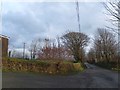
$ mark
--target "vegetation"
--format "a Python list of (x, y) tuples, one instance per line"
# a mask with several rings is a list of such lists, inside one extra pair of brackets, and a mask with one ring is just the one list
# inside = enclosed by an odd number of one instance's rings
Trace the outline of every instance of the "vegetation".
[[(105, 14), (109, 16), (109, 21), (111, 22), (112, 26), (113, 27), (109, 26), (106, 27), (117, 33), (120, 35), (120, 0), (110, 0), (106, 3), (104, 2), (103, 4), (108, 13), (109, 14)], [(120, 39), (120, 38), (119, 37), (119, 39)]]
[[(97, 34), (93, 40), (94, 40), (93, 45), (87, 54), (87, 56), (85, 52), (85, 46), (87, 46), (89, 41), (89, 37), (83, 33), (77, 32), (69, 32), (64, 34), (61, 38), (57, 37), (56, 42), (46, 38), (42, 40), (39, 36), (39, 38), (32, 41), (30, 47), (29, 45), (29, 49), (31, 60), (36, 59), (37, 59), (36, 61), (32, 61), (22, 60), (14, 60), (14, 62), (21, 62), (23, 65), (23, 67), (27, 66), (23, 64), (25, 63), (29, 64), (30, 62), (32, 68), (37, 65), (38, 66), (46, 67), (50, 67), (49, 69), (54, 71), (55, 68), (55, 72), (60, 72), (60, 69), (59, 70), (58, 67), (63, 69), (61, 69), (63, 72), (67, 72), (67, 70), (73, 70), (73, 68), (69, 69), (67, 68), (72, 67), (77, 70), (77, 67), (86, 67), (84, 66), (84, 62), (87, 58), (88, 62), (93, 63), (99, 66), (109, 69), (116, 70), (120, 70), (120, 67), (118, 62), (120, 59), (120, 6), (120, 0), (115, 1), (111, 1), (111, 0), (107, 3), (103, 3), (103, 4), (108, 12), (110, 14), (106, 14), (110, 16), (111, 16), (110, 19), (111, 22), (113, 27), (109, 26), (108, 25), (106, 30), (106, 28), (98, 28), (97, 30)], [(23, 55), (19, 53), (15, 52), (16, 53), (11, 53), (14, 55), (8, 55), (10, 56), (19, 58), (23, 58)], [(110, 30), (117, 32), (118, 36), (118, 43), (116, 37)], [(6, 62), (13, 62), (11, 59)], [(74, 63), (70, 62), (70, 61), (73, 61), (78, 63)], [(66, 62), (65, 60), (69, 60), (69, 62), (68, 61)], [(28, 58), (26, 54), (26, 59)], [(7, 64), (6, 67), (8, 67)], [(51, 68), (54, 67), (54, 69)]]
[[(15, 71), (32, 72), (44, 73), (53, 74), (65, 74), (74, 72), (83, 71), (85, 67), (83, 62), (84, 62), (85, 53), (84, 48), (89, 40), (88, 36), (82, 33), (74, 32), (70, 32), (66, 34), (64, 34), (60, 39), (58, 36), (57, 41), (57, 43), (51, 42), (51, 40), (49, 39), (37, 39), (33, 40), (29, 48), (31, 60), (27, 59), (27, 57), (25, 54), (25, 52), (23, 52), (24, 54), (24, 59), (22, 53), (15, 54), (16, 52), (11, 54), (15, 57), (3, 58), (3, 70), (6, 71)], [(66, 43), (65, 40), (65, 39), (69, 39)], [(65, 46), (67, 46), (70, 45), (70, 48)], [(25, 48), (25, 43), (24, 45), (24, 50)], [(25, 59), (27, 60), (22, 60)], [(63, 44), (62, 42), (63, 40)], [(10, 54), (9, 56), (11, 56)], [(70, 43), (69, 41), (70, 40)], [(73, 46), (75, 47), (72, 47)]]
[(73, 63), (69, 61), (52, 60), (46, 61), (48, 60), (35, 60), (37, 61), (33, 60), (25, 60), (13, 58), (3, 58), (2, 63), (3, 61), (3, 71), (10, 71), (17, 72), (15, 71), (19, 72), (17, 71), (22, 72), (33, 72), (40, 73), (55, 74), (69, 74), (69, 73), (82, 71), (84, 70), (84, 66), (83, 68), (80, 63), (76, 64)]
[(84, 51), (84, 47), (88, 45), (87, 44), (89, 40), (88, 36), (82, 33), (76, 32), (70, 32), (68, 33), (64, 35), (63, 35), (62, 39), (65, 46), (70, 50), (72, 55), (73, 55), (75, 60), (77, 61), (75, 62), (81, 62), (82, 63), (84, 59), (84, 53), (85, 55)]
[(117, 48), (118, 44), (115, 39), (115, 36), (110, 32), (106, 30), (108, 29), (100, 28), (98, 30), (97, 36), (96, 36), (94, 41), (94, 45), (90, 50), (88, 54), (89, 63), (90, 62), (95, 63), (96, 65), (109, 69), (116, 68), (116, 70), (118, 69), (119, 71), (118, 60), (119, 60), (118, 57), (119, 57)]
[[(110, 26), (106, 26), (107, 28), (108, 29), (103, 28), (99, 28), (97, 32), (98, 33), (95, 37), (94, 44), (92, 48), (90, 50), (87, 56), (88, 56), (89, 63), (92, 63), (102, 67), (105, 68), (109, 69), (114, 70), (120, 71), (120, 66), (119, 62), (120, 58), (120, 0), (114, 0), (116, 1), (109, 0), (108, 2), (104, 2), (103, 4), (108, 13), (105, 15), (108, 15), (110, 17), (109, 20), (111, 24)], [(116, 39), (116, 36), (112, 33), (114, 32), (118, 35), (118, 39)], [(109, 31), (111, 30), (112, 32)]]

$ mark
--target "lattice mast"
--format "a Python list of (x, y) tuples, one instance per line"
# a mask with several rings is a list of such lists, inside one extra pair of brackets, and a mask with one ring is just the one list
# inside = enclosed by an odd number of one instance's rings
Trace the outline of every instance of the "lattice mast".
[(76, 7), (77, 15), (78, 27), (79, 33), (80, 31), (80, 22), (79, 9), (79, 4), (77, 0), (76, 2)]

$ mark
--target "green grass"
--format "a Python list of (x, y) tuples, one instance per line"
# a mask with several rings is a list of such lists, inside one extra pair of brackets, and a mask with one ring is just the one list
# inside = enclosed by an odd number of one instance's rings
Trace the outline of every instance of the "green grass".
[(26, 60), (14, 58), (5, 58), (1, 59), (3, 60), (3, 72), (28, 72), (37, 73), (41, 73), (55, 75), (59, 74), (63, 75), (67, 75), (67, 74), (80, 72), (84, 70), (84, 66), (83, 68), (82, 65), (79, 63), (72, 63), (71, 61), (59, 60)]

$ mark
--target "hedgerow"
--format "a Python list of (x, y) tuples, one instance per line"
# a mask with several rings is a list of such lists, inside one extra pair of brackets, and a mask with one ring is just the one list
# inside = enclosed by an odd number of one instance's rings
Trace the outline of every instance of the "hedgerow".
[(61, 60), (62, 61), (56, 60), (27, 60), (12, 58), (3, 58), (2, 61), (3, 67), (2, 65), (3, 71), (7, 71), (20, 72), (35, 72), (40, 73), (55, 74), (65, 74), (73, 72), (83, 71), (84, 69), (80, 63), (73, 63), (69, 61), (65, 61)]

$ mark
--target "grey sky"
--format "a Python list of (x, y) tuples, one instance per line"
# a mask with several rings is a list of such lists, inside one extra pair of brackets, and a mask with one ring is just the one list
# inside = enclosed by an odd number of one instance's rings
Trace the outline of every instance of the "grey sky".
[[(23, 42), (26, 42), (28, 46), (34, 38), (44, 37), (43, 38), (47, 37), (52, 39), (59, 35), (60, 36), (68, 30), (73, 31), (78, 31), (78, 26), (76, 14), (76, 6), (74, 2), (36, 2), (32, 3), (28, 2), (5, 2), (7, 3), (2, 3), (2, 34), (6, 35), (10, 37), (10, 44), (11, 46), (14, 45), (16, 49), (17, 48), (22, 48), (23, 46)], [(104, 8), (100, 2), (79, 2), (80, 13), (80, 17), (81, 31), (82, 32), (90, 36), (93, 36), (98, 28), (100, 27), (104, 27), (107, 23), (106, 21), (107, 19), (104, 14)]]

